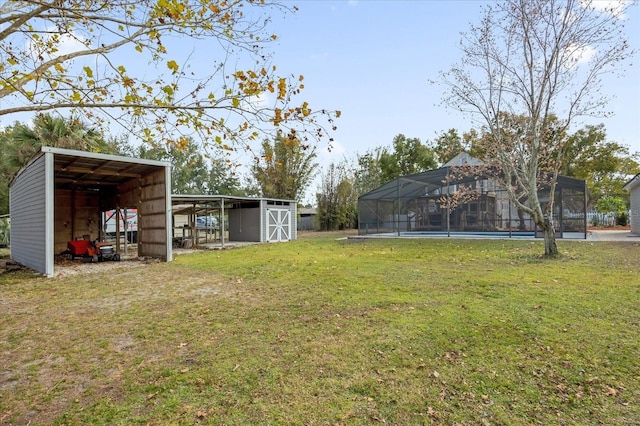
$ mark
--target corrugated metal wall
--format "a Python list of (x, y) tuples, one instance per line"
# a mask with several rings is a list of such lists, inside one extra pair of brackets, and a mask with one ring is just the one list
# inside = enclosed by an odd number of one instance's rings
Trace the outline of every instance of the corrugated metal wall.
[[(47, 202), (52, 203), (52, 182), (47, 181), (47, 174), (53, 174), (53, 168), (52, 164), (47, 168), (47, 160), (53, 157), (49, 154), (44, 154), (36, 159), (17, 176), (10, 189), (11, 239), (11, 255), (14, 260), (30, 268), (47, 275), (53, 275), (53, 247), (47, 247), (53, 244), (52, 237), (48, 235), (48, 225), (53, 227), (53, 208), (52, 204), (47, 208)], [(53, 179), (51, 175), (49, 181)]]
[(296, 229), (299, 231), (304, 231), (317, 230), (317, 226), (315, 220), (315, 215), (304, 215), (306, 216), (301, 216), (297, 217), (297, 225)]
[(291, 240), (297, 240), (298, 220), (297, 209), (297, 205), (294, 201), (289, 205), (291, 217)]

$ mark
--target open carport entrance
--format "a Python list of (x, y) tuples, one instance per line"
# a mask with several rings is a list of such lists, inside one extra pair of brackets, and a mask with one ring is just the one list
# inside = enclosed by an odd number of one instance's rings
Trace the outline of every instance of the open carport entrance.
[[(10, 185), (12, 228), (11, 256), (16, 261), (49, 276), (54, 275), (54, 256), (66, 250), (68, 241), (82, 239), (103, 239), (105, 230), (101, 212), (137, 207), (138, 217), (138, 254), (170, 261), (172, 257), (170, 239), (170, 165), (164, 162), (46, 147), (42, 147), (41, 151), (19, 172)], [(118, 248), (120, 241), (115, 241)], [(120, 240), (120, 234), (115, 239)]]

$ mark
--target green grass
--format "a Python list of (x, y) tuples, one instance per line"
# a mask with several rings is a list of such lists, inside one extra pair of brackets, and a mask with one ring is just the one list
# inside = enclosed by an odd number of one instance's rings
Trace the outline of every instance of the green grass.
[(267, 244), (226, 251), (212, 251), (180, 256), (174, 262), (62, 279), (33, 278), (30, 274), (0, 274), (0, 424), (354, 424), (527, 424), (640, 424), (640, 247), (636, 244), (560, 242), (561, 259), (541, 260), (542, 242), (461, 240), (342, 240), (322, 236), (281, 244)]

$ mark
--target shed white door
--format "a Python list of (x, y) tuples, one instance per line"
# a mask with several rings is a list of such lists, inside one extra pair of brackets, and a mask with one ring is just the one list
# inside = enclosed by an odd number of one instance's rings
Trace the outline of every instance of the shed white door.
[(267, 208), (267, 242), (274, 242), (289, 241), (291, 238), (291, 215), (289, 209)]

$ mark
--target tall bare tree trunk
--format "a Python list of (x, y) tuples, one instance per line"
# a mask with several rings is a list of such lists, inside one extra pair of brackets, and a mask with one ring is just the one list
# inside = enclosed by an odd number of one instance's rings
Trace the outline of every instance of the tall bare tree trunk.
[[(572, 142), (567, 133), (576, 117), (599, 116), (606, 111), (606, 104), (611, 99), (609, 90), (603, 90), (604, 76), (611, 72), (624, 72), (623, 66), (633, 57), (633, 50), (624, 33), (625, 11), (635, 2), (611, 2), (605, 12), (595, 0), (503, 0), (489, 2), (483, 7), (481, 23), (464, 33), (461, 41), (462, 59), (448, 71), (441, 74), (441, 80), (448, 88), (443, 100), (448, 105), (466, 114), (471, 113), (485, 125), (487, 135), (481, 143), (486, 167), (496, 172), (516, 205), (532, 216), (545, 238), (545, 256), (554, 256), (558, 253), (552, 221), (553, 199), (558, 175)], [(547, 188), (550, 192), (545, 217), (536, 193)]]
[(552, 222), (549, 217), (545, 217), (541, 226), (544, 233), (545, 257), (553, 257), (559, 255), (555, 234), (555, 230)]

